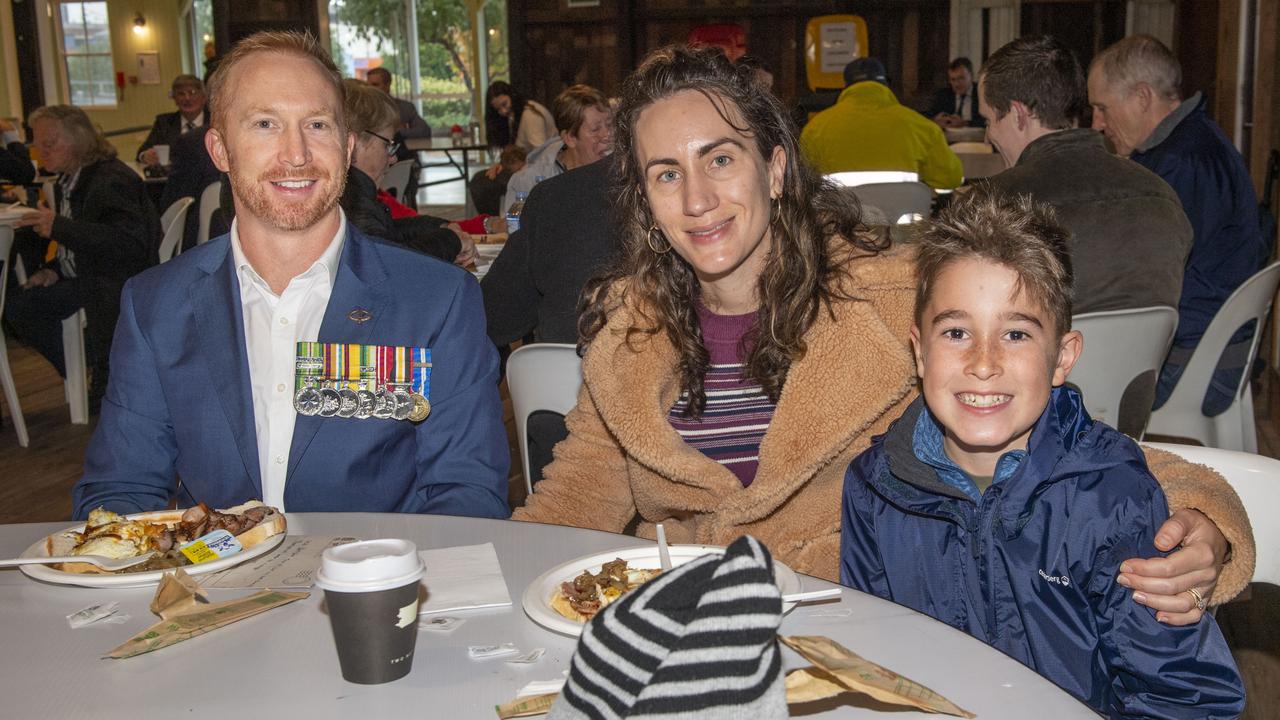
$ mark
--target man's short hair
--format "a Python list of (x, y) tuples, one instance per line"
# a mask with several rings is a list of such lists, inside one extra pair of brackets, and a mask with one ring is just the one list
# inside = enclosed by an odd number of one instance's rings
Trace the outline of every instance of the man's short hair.
[(343, 80), (344, 92), (344, 114), (348, 132), (359, 134), (366, 132), (381, 133), (382, 129), (389, 126), (394, 127), (399, 125), (400, 119), (398, 108), (390, 97), (376, 88), (360, 80), (348, 78)]
[(558, 131), (567, 132), (571, 135), (576, 135), (584, 122), (585, 113), (588, 108), (594, 108), (607, 114), (611, 111), (607, 98), (601, 91), (584, 84), (575, 84), (561, 92), (553, 102), (552, 113)]
[(270, 53), (290, 55), (313, 59), (338, 96), (337, 120), (340, 130), (345, 131), (346, 127), (342, 107), (344, 100), (341, 74), (328, 53), (310, 33), (291, 31), (262, 31), (247, 37), (238, 42), (226, 56), (221, 59), (217, 71), (210, 77), (208, 91), (210, 96), (209, 107), (212, 128), (220, 129), (225, 126), (225, 114), (230, 101), (229, 93), (223, 91), (234, 68), (250, 56), (261, 53)]
[(384, 75), (389, 86), (392, 77), (391, 72), (384, 67), (379, 66), (369, 69), (366, 73), (366, 78), (370, 78), (375, 75)]
[(180, 74), (173, 79), (171, 86), (171, 92), (176, 93), (180, 88), (189, 87), (193, 87), (201, 91), (204, 91), (204, 84), (200, 78), (194, 75), (186, 74)]
[(1071, 329), (1073, 275), (1068, 244), (1069, 233), (1057, 220), (1052, 207), (1033, 201), (1029, 195), (1011, 195), (980, 188), (958, 198), (932, 221), (921, 239), (916, 262), (917, 287), (915, 317), (917, 326), (922, 325), (922, 315), (942, 271), (953, 262), (968, 259), (985, 260), (1011, 269), (1018, 276), (1015, 292), (1024, 293), (1053, 319), (1055, 336), (1060, 337)]
[(1023, 103), (1046, 128), (1058, 130), (1072, 127), (1081, 115), (1087, 103), (1085, 78), (1079, 62), (1071, 49), (1055, 38), (1048, 35), (1016, 39), (998, 49), (984, 63), (981, 80), (982, 91), (987, 103), (997, 114), (997, 119), (1009, 113), (1013, 100)]
[(60, 132), (69, 140), (78, 165), (82, 167), (104, 160), (112, 159), (117, 156), (116, 150), (99, 128), (80, 107), (69, 105), (52, 105), (39, 108), (32, 112), (28, 119), (28, 125), (34, 127), (37, 122), (44, 120), (51, 120), (59, 123)]
[(962, 56), (956, 58), (949, 63), (948, 68), (949, 71), (953, 71), (962, 68), (967, 70), (972, 77), (974, 71), (973, 64), (969, 58)]
[(1182, 71), (1177, 58), (1160, 40), (1148, 35), (1136, 35), (1124, 39), (1110, 46), (1097, 55), (1091, 63), (1090, 69), (1099, 68), (1108, 85), (1128, 93), (1140, 83), (1146, 83), (1159, 96), (1168, 100), (1179, 100), (1181, 96)]

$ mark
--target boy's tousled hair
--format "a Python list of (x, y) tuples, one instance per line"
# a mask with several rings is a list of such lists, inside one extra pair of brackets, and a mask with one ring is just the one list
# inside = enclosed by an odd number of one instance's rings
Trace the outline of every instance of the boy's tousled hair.
[(1073, 275), (1068, 244), (1069, 232), (1058, 221), (1052, 208), (1046, 204), (1034, 202), (1029, 195), (1007, 195), (984, 188), (978, 188), (955, 201), (935, 218), (922, 236), (916, 265), (917, 285), (915, 319), (917, 326), (922, 326), (922, 315), (939, 276), (950, 263), (966, 259), (978, 259), (1000, 264), (1013, 270), (1018, 278), (1015, 292), (1024, 293), (1053, 317), (1055, 336), (1060, 337), (1071, 329)]

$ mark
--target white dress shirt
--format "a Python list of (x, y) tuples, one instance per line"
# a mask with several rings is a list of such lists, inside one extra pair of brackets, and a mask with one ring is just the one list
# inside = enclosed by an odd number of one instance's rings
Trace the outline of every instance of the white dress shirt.
[(200, 112), (193, 119), (189, 120), (179, 114), (180, 124), (180, 134), (185, 134), (189, 131), (201, 128), (204, 124), (204, 113)]
[(319, 259), (306, 271), (291, 279), (283, 294), (277, 296), (247, 260), (240, 243), (237, 222), (233, 221), (230, 232), (232, 251), (239, 283), (263, 496), (261, 500), (270, 506), (285, 510), (284, 496), (288, 463), (296, 416), (293, 405), (296, 344), (300, 341), (316, 342), (336, 277), (346, 230), (345, 216), (339, 208), (340, 223), (336, 234)]

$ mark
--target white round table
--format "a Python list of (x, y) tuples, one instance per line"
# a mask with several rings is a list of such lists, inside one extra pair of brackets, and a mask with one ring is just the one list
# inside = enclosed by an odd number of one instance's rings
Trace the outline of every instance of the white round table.
[[(50, 585), (32, 580), (15, 569), (0, 570), (0, 695), (4, 716), (18, 718), (259, 717), (286, 718), (496, 718), (494, 706), (511, 700), (528, 681), (557, 679), (568, 666), (577, 640), (544, 630), (526, 617), (519, 603), (527, 584), (547, 569), (586, 554), (652, 544), (634, 537), (548, 525), (427, 515), (317, 513), (288, 515), (289, 534), (406, 538), (422, 549), (494, 543), (513, 604), (510, 608), (453, 612), (467, 621), (447, 635), (420, 630), (413, 668), (407, 678), (369, 687), (342, 680), (328, 620), (321, 609), (322, 591), (313, 588), (311, 597), (165, 649), (124, 660), (101, 659), (105, 653), (159, 619), (147, 610), (154, 588), (102, 590)], [(974, 638), (911, 610), (845, 588), (841, 602), (798, 606), (783, 619), (781, 634), (826, 635), (858, 653), (935, 690), (982, 718), (1097, 718), (1088, 708), (1022, 665)], [(467, 646), (512, 642), (524, 652), (542, 646), (547, 654), (531, 666), (467, 659)], [(16, 557), (30, 544), (70, 523), (0, 525), (0, 557)], [(64, 616), (93, 604), (115, 601), (132, 617), (127, 623), (70, 630)], [(896, 711), (889, 716), (869, 698), (862, 707), (836, 706), (820, 714), (835, 718), (890, 717), (903, 720), (938, 716)], [(246, 595), (248, 590), (213, 590), (214, 601)], [(804, 576), (804, 591), (832, 587), (831, 583)], [(787, 670), (807, 664), (800, 657), (784, 649)], [(830, 612), (838, 607), (853, 610), (844, 618)]]

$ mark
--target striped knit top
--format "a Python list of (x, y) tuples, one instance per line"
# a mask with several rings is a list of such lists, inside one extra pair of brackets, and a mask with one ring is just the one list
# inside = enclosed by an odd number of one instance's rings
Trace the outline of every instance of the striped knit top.
[(705, 380), (707, 402), (702, 417), (697, 420), (683, 417), (688, 401), (688, 393), (682, 393), (668, 413), (669, 422), (685, 441), (708, 457), (726, 466), (747, 487), (753, 480), (759, 463), (759, 446), (774, 413), (775, 405), (764, 393), (759, 383), (747, 376), (743, 359), (749, 348), (740, 348), (742, 338), (750, 331), (756, 316), (756, 312), (740, 315), (717, 315), (699, 304), (698, 311), (704, 345), (708, 351), (711, 365)]

